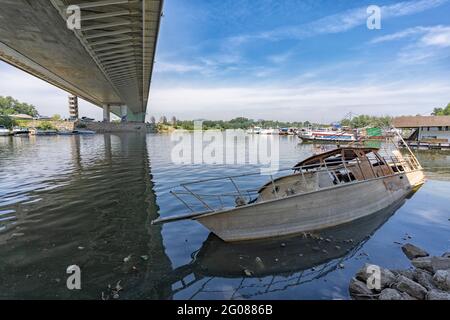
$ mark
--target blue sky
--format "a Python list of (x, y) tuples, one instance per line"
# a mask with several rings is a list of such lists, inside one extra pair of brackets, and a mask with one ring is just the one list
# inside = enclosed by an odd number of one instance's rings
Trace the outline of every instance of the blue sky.
[[(259, 119), (330, 121), (338, 120), (351, 111), (357, 114), (367, 113), (376, 115), (427, 114), (435, 107), (446, 105), (450, 100), (450, 0), (366, 1), (332, 0), (325, 1), (315, 0), (166, 0), (148, 109), (148, 113), (157, 117), (163, 114), (185, 119), (203, 118), (224, 119), (240, 116)], [(17, 93), (11, 81), (21, 81), (27, 84), (30, 94), (18, 93), (21, 99), (37, 105), (47, 113), (65, 113), (66, 95), (58, 90), (15, 69), (1, 65), (0, 71), (11, 78), (8, 84), (0, 82), (0, 95)], [(366, 25), (368, 6), (374, 4), (381, 7), (381, 30), (369, 30)], [(101, 111), (85, 103), (80, 112), (100, 118)]]

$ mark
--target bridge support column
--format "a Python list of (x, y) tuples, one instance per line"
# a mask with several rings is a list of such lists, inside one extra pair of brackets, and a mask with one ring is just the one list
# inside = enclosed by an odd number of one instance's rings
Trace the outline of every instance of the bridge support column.
[(106, 122), (110, 122), (110, 106), (106, 104), (106, 105), (103, 106), (103, 121)]
[(125, 105), (121, 105), (120, 107), (121, 117), (121, 121), (123, 122), (127, 122), (128, 118), (128, 107)]

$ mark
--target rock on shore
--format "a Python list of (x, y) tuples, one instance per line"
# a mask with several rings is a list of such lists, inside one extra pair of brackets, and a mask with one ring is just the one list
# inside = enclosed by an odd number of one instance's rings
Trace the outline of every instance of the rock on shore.
[[(350, 283), (349, 290), (350, 294), (353, 299), (389, 300), (450, 300), (450, 252), (444, 253), (441, 257), (431, 256), (424, 250), (410, 243), (403, 245), (402, 250), (411, 261), (414, 268), (403, 270), (391, 270), (375, 265), (365, 264), (356, 274)], [(378, 283), (374, 280), (378, 273), (379, 279)], [(373, 272), (377, 269), (377, 273)]]

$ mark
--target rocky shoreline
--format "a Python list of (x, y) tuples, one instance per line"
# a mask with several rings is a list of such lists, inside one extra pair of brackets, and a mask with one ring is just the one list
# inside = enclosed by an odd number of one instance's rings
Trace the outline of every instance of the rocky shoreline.
[(372, 264), (365, 264), (357, 273), (350, 283), (349, 288), (350, 296), (356, 300), (450, 300), (450, 252), (446, 252), (441, 256), (431, 256), (424, 250), (412, 244), (408, 243), (402, 246), (402, 250), (411, 261), (413, 268), (402, 270), (391, 270)]

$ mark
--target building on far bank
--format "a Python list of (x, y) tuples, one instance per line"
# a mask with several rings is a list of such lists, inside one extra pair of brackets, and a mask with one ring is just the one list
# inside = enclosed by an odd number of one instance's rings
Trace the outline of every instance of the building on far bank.
[(448, 143), (450, 140), (450, 116), (401, 116), (393, 119), (393, 126), (400, 129), (411, 129), (414, 131), (407, 140), (430, 143)]

